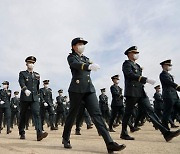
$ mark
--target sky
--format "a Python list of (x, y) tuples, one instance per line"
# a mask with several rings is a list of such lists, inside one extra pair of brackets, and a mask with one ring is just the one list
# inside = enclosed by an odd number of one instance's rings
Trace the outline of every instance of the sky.
[[(41, 87), (43, 86), (42, 81), (46, 79), (50, 79), (50, 86), (52, 89), (54, 98), (58, 95), (57, 91), (64, 88), (64, 95), (68, 95), (68, 89), (71, 78), (71, 73), (67, 61), (67, 57), (71, 50), (71, 40), (76, 37), (81, 37), (88, 41), (84, 54), (93, 62), (99, 64), (101, 68), (99, 71), (90, 74), (98, 96), (101, 88), (106, 88), (110, 104), (111, 100), (110, 87), (112, 84), (110, 77), (116, 74), (120, 75), (120, 82), (119, 86), (124, 90), (124, 80), (122, 70), (122, 64), (128, 58), (124, 55), (124, 51), (131, 46), (136, 45), (140, 53), (138, 62), (143, 68), (143, 76), (156, 80), (156, 85), (160, 84), (159, 75), (162, 70), (159, 63), (167, 59), (172, 59), (173, 69), (170, 73), (174, 76), (176, 84), (180, 84), (180, 75), (179, 64), (180, 52), (179, 50), (180, 46), (179, 42), (180, 38), (180, 0), (137, 0), (75, 0), (71, 1), (63, 0), (0, 0), (0, 78), (0, 83), (7, 79), (10, 83), (11, 91), (20, 90), (18, 82), (19, 71), (26, 70), (24, 59), (31, 55), (35, 56), (38, 60), (35, 64), (35, 71), (41, 74)], [(154, 86), (146, 84), (145, 89), (151, 100), (154, 93)]]

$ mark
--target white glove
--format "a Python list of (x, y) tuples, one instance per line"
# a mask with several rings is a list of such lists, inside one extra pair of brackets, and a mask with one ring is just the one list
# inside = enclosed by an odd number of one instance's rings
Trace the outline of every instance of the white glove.
[(49, 105), (45, 102), (44, 105), (46, 107)]
[(16, 104), (15, 106), (14, 104), (14, 108), (17, 108)]
[(26, 96), (30, 96), (31, 92), (32, 91), (29, 91), (28, 89), (26, 90), (25, 91)]
[(153, 85), (157, 82), (156, 81), (151, 79), (147, 79), (147, 81), (146, 82), (152, 85)]
[(5, 102), (4, 101), (0, 101), (0, 104), (4, 104)]
[(90, 64), (88, 68), (89, 70), (96, 71), (101, 68), (100, 67), (99, 65), (94, 63), (95, 64)]

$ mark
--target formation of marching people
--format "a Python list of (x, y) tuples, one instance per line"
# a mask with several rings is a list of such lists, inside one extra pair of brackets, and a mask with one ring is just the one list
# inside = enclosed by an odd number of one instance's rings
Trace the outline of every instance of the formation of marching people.
[[(52, 94), (52, 90), (49, 86), (50, 80), (43, 80), (43, 88), (39, 88), (40, 82), (40, 74), (34, 71), (34, 65), (37, 59), (33, 56), (30, 56), (25, 59), (27, 70), (19, 72), (19, 84), (21, 88), (20, 97), (18, 91), (14, 91), (14, 97), (11, 98), (12, 92), (9, 88), (9, 82), (5, 80), (2, 84), (3, 87), (0, 91), (0, 132), (6, 126), (7, 130), (7, 134), (11, 133), (14, 125), (17, 125), (19, 130), (20, 139), (25, 139), (25, 129), (27, 131), (31, 120), (36, 131), (37, 137), (37, 141), (40, 141), (48, 136), (48, 134), (45, 130), (44, 126), (46, 123), (50, 130), (58, 130), (58, 127), (63, 126), (64, 130), (62, 136), (62, 143), (64, 147), (69, 149), (72, 148), (70, 141), (71, 130), (74, 124), (76, 124), (75, 135), (81, 135), (81, 127), (84, 120), (88, 129), (93, 128), (93, 123), (97, 129), (98, 134), (104, 138), (108, 153), (113, 153), (113, 151), (118, 151), (123, 150), (126, 146), (123, 144), (119, 144), (113, 141), (109, 132), (115, 132), (114, 128), (119, 126), (121, 124), (122, 126), (120, 138), (126, 140), (135, 140), (135, 138), (129, 135), (127, 127), (128, 125), (130, 131), (133, 132), (139, 131), (141, 126), (147, 121), (152, 122), (155, 129), (160, 131), (167, 142), (180, 135), (180, 129), (176, 131), (171, 131), (170, 128), (178, 128), (174, 121), (180, 122), (180, 100), (177, 91), (180, 91), (180, 86), (176, 84), (172, 76), (169, 72), (172, 68), (171, 60), (166, 60), (160, 63), (162, 70), (159, 77), (161, 84), (154, 87), (155, 91), (154, 96), (153, 107), (144, 89), (145, 83), (154, 85), (156, 81), (142, 75), (142, 67), (136, 62), (139, 56), (139, 52), (136, 46), (133, 46), (127, 49), (124, 53), (127, 57), (123, 64), (122, 69), (124, 76), (124, 82), (125, 86), (124, 91), (119, 85), (120, 75), (115, 75), (111, 77), (112, 83), (110, 90), (112, 97), (112, 101), (110, 107), (106, 93), (106, 88), (100, 89), (101, 93), (98, 100), (90, 75), (91, 71), (98, 71), (100, 68), (99, 64), (93, 63), (83, 54), (87, 41), (81, 38), (74, 38), (71, 43), (72, 51), (68, 56), (67, 60), (72, 74), (72, 79), (68, 90), (69, 94), (69, 98), (63, 95), (63, 89), (58, 90), (58, 95), (54, 101)], [(162, 95), (161, 92), (161, 86), (162, 88)]]

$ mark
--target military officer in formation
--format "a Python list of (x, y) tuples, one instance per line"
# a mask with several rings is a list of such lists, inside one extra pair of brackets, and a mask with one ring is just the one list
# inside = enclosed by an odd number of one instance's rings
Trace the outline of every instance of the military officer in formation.
[(72, 49), (72, 53), (70, 53), (67, 59), (71, 70), (72, 76), (72, 78), (69, 89), (70, 105), (69, 113), (66, 120), (62, 137), (63, 137), (62, 143), (64, 144), (64, 148), (72, 148), (71, 144), (70, 143), (70, 136), (72, 127), (80, 106), (83, 101), (85, 104), (85, 106), (89, 113), (98, 131), (105, 141), (108, 152), (111, 153), (114, 151), (119, 151), (125, 148), (125, 145), (120, 145), (113, 141), (103, 120), (99, 106), (98, 100), (96, 95), (94, 86), (93, 85), (91, 80), (90, 73), (92, 71), (96, 71), (100, 68), (98, 64), (92, 63), (90, 61), (87, 57), (83, 55), (84, 50), (85, 46), (88, 42), (81, 38), (74, 38), (71, 43)]
[(44, 80), (43, 83), (44, 87), (40, 89), (40, 102), (41, 114), (41, 118), (42, 130), (44, 130), (43, 127), (45, 116), (46, 112), (48, 112), (49, 118), (48, 118), (50, 126), (50, 129), (53, 130), (57, 130), (57, 126), (56, 128), (54, 124), (54, 119), (55, 113), (53, 105), (52, 90), (53, 89), (49, 88), (49, 80)]
[(58, 129), (59, 122), (61, 119), (61, 126), (63, 126), (65, 122), (66, 116), (66, 96), (63, 96), (63, 89), (59, 89), (61, 90), (58, 90), (59, 96), (56, 97), (56, 101), (57, 105), (56, 110), (56, 116), (55, 125)]
[(111, 93), (112, 95), (111, 110), (111, 116), (109, 124), (109, 131), (111, 132), (115, 132), (115, 130), (113, 130), (113, 125), (115, 118), (116, 118), (121, 115), (122, 117), (124, 113), (123, 97), (122, 91), (122, 87), (121, 89), (118, 84), (119, 84), (119, 75), (115, 75), (111, 77), (111, 78), (113, 82), (113, 84), (110, 88)]
[[(142, 69), (139, 64), (136, 63), (137, 60), (139, 56), (139, 53), (136, 46), (131, 47), (125, 51), (125, 55), (127, 55), (128, 59), (123, 64), (122, 70), (123, 70), (125, 81), (125, 92), (124, 96), (126, 97), (125, 106), (126, 104), (125, 111), (125, 112), (122, 123), (122, 129), (120, 138), (122, 139), (129, 140), (134, 140), (134, 138), (128, 135), (127, 126), (130, 117), (132, 113), (132, 111), (134, 107), (137, 103), (142, 106), (146, 114), (150, 119), (155, 127), (159, 129), (161, 132), (164, 138), (167, 142), (169, 141), (180, 134), (180, 130), (174, 131), (170, 131), (167, 127), (163, 127), (168, 124), (167, 123), (167, 119), (163, 121), (164, 126), (163, 126), (161, 122), (157, 116), (154, 112), (153, 108), (151, 106), (149, 99), (144, 90), (144, 84), (148, 83), (154, 85), (155, 81), (146, 77), (142, 76)], [(178, 85), (176, 84), (172, 84), (174, 83), (172, 77), (169, 76), (168, 72), (163, 71), (164, 77), (161, 81), (163, 84), (162, 88), (163, 87), (164, 89), (173, 87), (174, 92), (176, 92), (175, 89), (179, 90)], [(170, 114), (165, 114), (164, 117), (168, 118)], [(171, 82), (171, 84), (167, 85), (167, 81)], [(168, 77), (169, 80), (167, 80), (167, 75)], [(161, 80), (162, 78), (162, 73), (161, 75)], [(173, 94), (176, 95), (176, 93)], [(177, 95), (176, 98), (177, 100)]]
[(17, 91), (15, 91), (14, 94), (14, 96), (11, 100), (11, 128), (13, 128), (14, 117), (15, 118), (16, 116), (16, 121), (17, 125), (19, 125), (19, 121), (20, 111), (20, 98), (18, 96), (19, 92)]
[(156, 91), (153, 97), (154, 99), (154, 110), (156, 114), (160, 119), (161, 120), (162, 120), (163, 108), (164, 103), (163, 100), (162, 96), (160, 92), (161, 88), (160, 89), (160, 85), (155, 86), (154, 88)]
[(108, 124), (109, 124), (110, 114), (108, 103), (108, 98), (106, 94), (106, 88), (99, 89), (101, 90), (101, 95), (99, 97), (99, 105), (101, 110), (102, 116), (106, 122)]
[(20, 139), (25, 139), (25, 131), (26, 113), (28, 109), (28, 107), (30, 107), (32, 112), (33, 117), (36, 131), (37, 137), (37, 141), (40, 141), (48, 136), (48, 134), (49, 133), (45, 132), (43, 134), (42, 129), (40, 114), (40, 110), (39, 95), (39, 91), (40, 77), (39, 73), (35, 72), (34, 71), (34, 63), (36, 62), (36, 58), (34, 56), (30, 56), (25, 59), (27, 70), (25, 71), (21, 71), (19, 74), (19, 82), (21, 89), (20, 102), (21, 100), (20, 110), (20, 114), (19, 131)]
[(175, 84), (173, 76), (168, 72), (172, 70), (172, 67), (171, 60), (166, 60), (160, 63), (160, 64), (162, 67), (162, 72), (160, 74), (160, 79), (162, 86), (162, 95), (164, 102), (163, 114), (162, 121), (163, 125), (166, 129), (170, 130), (169, 126), (168, 125), (171, 119), (171, 116), (174, 109), (176, 109), (179, 114), (180, 114), (180, 108), (179, 97), (177, 93), (177, 91), (180, 91), (180, 87), (176, 82)]
[(9, 82), (7, 81), (5, 81), (1, 84), (3, 85), (3, 89), (0, 90), (0, 133), (1, 133), (3, 118), (3, 112), (4, 114), (5, 120), (7, 127), (7, 134), (11, 133), (10, 127), (11, 121), (11, 115), (10, 102), (11, 94), (11, 90), (9, 90)]

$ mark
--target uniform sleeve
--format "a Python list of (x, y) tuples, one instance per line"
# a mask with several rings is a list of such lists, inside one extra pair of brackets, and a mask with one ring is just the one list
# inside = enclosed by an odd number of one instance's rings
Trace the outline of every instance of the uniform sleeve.
[(40, 96), (40, 100), (43, 104), (45, 102), (44, 98), (43, 91), (42, 89), (39, 90)]
[(84, 70), (88, 71), (89, 64), (82, 63), (77, 60), (74, 56), (69, 55), (67, 59), (71, 69), (72, 68), (79, 70)]
[(135, 74), (132, 69), (131, 64), (127, 62), (124, 62), (123, 65), (123, 69), (122, 67), (124, 75), (133, 80), (140, 82), (144, 84), (146, 83), (147, 78), (139, 75)]
[(119, 96), (120, 95), (116, 88), (113, 86), (111, 86), (110, 90), (113, 96)]
[(168, 85), (178, 90), (178, 89), (180, 86), (177, 86), (179, 85), (175, 83), (171, 80), (170, 79), (168, 75), (169, 74), (162, 73), (161, 75), (160, 73), (160, 78), (161, 82), (167, 83), (165, 84)]
[(27, 90), (27, 88), (25, 84), (25, 79), (22, 72), (20, 72), (19, 75), (19, 84), (21, 88), (22, 92), (23, 91)]

